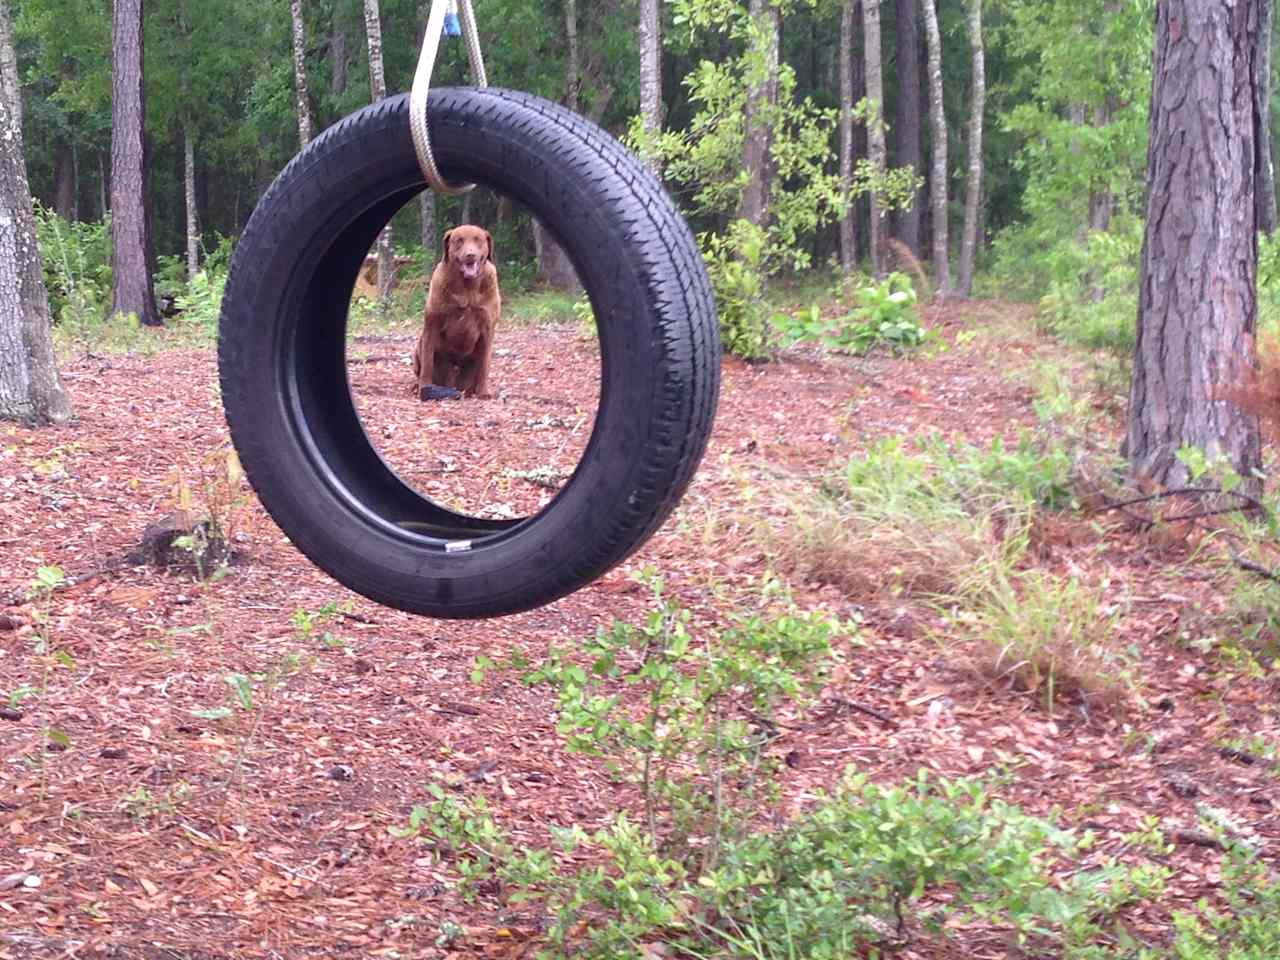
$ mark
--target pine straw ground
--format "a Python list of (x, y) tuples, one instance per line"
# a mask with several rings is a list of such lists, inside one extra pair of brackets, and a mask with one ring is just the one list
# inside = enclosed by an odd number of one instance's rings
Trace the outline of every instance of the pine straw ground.
[[(554, 729), (553, 694), (496, 673), (477, 686), (469, 678), (475, 658), (524, 651), (532, 660), (617, 618), (641, 622), (650, 601), (628, 574), (652, 564), (705, 631), (752, 601), (770, 562), (742, 531), (782, 469), (814, 479), (880, 437), (938, 430), (984, 445), (1034, 422), (1026, 369), (1060, 349), (1036, 338), (1022, 309), (981, 303), (930, 314), (954, 349), (917, 358), (854, 360), (797, 353), (763, 367), (728, 361), (711, 451), (680, 511), (631, 562), (571, 597), (528, 614), (481, 622), (441, 622), (399, 614), (350, 595), (296, 554), (245, 488), (226, 489), (226, 442), (211, 350), (184, 348), (63, 362), (78, 418), (67, 428), (34, 430), (0, 424), (0, 831), (0, 957), (525, 956), (532, 933), (487, 901), (463, 905), (421, 842), (391, 836), (433, 782), (461, 781), (467, 794), (483, 794), (516, 837), (541, 845), (549, 823), (595, 826), (636, 797), (564, 748)], [(1178, 640), (1223, 602), (1213, 572), (1122, 530), (1046, 546), (1039, 562), (1099, 584), (1122, 612), (1119, 641), (1140, 651), (1142, 690), (1110, 710), (1065, 704), (1051, 718), (1037, 700), (975, 677), (925, 623), (867, 608), (861, 641), (827, 694), (869, 710), (826, 711), (826, 723), (797, 724), (773, 747), (783, 755), (788, 813), (853, 766), (880, 782), (899, 782), (924, 767), (944, 776), (980, 775), (1007, 759), (1021, 762), (1006, 799), (1097, 832), (1101, 859), (1150, 816), (1191, 828), (1204, 801), (1227, 811), (1275, 857), (1280, 848), (1280, 780), (1267, 762), (1244, 765), (1221, 750), (1225, 738), (1250, 734), (1277, 742), (1276, 691)], [(595, 386), (575, 373), (593, 363), (589, 344), (572, 328), (530, 327), (504, 330), (494, 374), (500, 399), (423, 406), (408, 395), (411, 328), (356, 340), (351, 373), (374, 435), (390, 460), (439, 498), (521, 512), (534, 508), (586, 440)], [(237, 559), (226, 577), (202, 584), (188, 574), (118, 563), (155, 518), (183, 505), (217, 508), (232, 528)], [(1159, 943), (1167, 934), (1168, 914), (1216, 891), (1222, 853), (1180, 841), (1166, 861), (1175, 871), (1166, 900), (1130, 914), (1133, 933)], [(980, 925), (957, 931), (953, 948), (917, 939), (898, 950), (900, 958), (1012, 956), (1005, 936)], [(214, 720), (195, 713), (235, 704), (227, 675), (278, 672), (286, 662), (296, 668), (251, 712)], [(76, 582), (37, 605), (20, 599), (42, 564), (57, 564)], [(831, 586), (792, 583), (799, 605), (849, 615), (859, 612)], [(310, 635), (294, 626), (293, 615), (336, 603), (346, 612)], [(35, 655), (40, 616), (62, 661)], [(445, 919), (466, 929), (448, 950), (434, 946)], [(7, 708), (10, 693), (44, 685), (48, 689)], [(45, 745), (46, 726), (66, 735)]]

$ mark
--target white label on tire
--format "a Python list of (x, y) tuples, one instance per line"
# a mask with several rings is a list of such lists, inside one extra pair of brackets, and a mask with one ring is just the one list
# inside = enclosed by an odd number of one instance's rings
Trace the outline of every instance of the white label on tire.
[(472, 540), (460, 540), (458, 541), (452, 541), (446, 544), (446, 553), (466, 552), (472, 549)]

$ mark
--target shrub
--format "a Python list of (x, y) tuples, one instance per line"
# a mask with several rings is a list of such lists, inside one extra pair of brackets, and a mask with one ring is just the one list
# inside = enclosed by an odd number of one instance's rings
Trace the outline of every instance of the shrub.
[(834, 317), (825, 317), (816, 305), (800, 316), (778, 315), (773, 322), (780, 330), (784, 345), (799, 342), (816, 342), (831, 349), (863, 354), (882, 346), (898, 353), (923, 344), (929, 335), (919, 322), (917, 310), (917, 295), (910, 279), (904, 274), (896, 272), (879, 283), (874, 282), (858, 287), (854, 294), (856, 306), (850, 314)]

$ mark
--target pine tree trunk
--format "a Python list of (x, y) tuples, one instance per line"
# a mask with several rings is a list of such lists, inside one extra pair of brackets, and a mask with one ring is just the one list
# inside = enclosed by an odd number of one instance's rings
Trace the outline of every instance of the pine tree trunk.
[[(564, 250), (553, 235), (535, 218), (533, 222), (534, 239), (540, 279), (553, 289), (569, 292), (575, 291), (580, 287), (576, 272)], [(567, 50), (565, 92), (564, 103), (570, 110), (578, 111), (579, 105), (580, 71), (576, 0), (565, 0), (564, 9)]]
[(1259, 178), (1261, 118), (1256, 115), (1257, 39), (1262, 13), (1260, 0), (1164, 0), (1157, 8), (1147, 171), (1146, 226), (1140, 269), (1139, 312), (1126, 450), (1133, 477), (1171, 486), (1185, 484), (1189, 474), (1176, 455), (1186, 445), (1198, 448), (1211, 458), (1224, 455), (1256, 490), (1253, 474), (1261, 465), (1258, 418), (1230, 398), (1231, 391), (1244, 388), (1255, 369), (1257, 220), (1256, 190)]
[(839, 225), (840, 259), (843, 272), (849, 275), (856, 267), (856, 202), (852, 195), (854, 159), (853, 139), (854, 123), (853, 117), (854, 97), (854, 58), (853, 51), (855, 10), (858, 0), (844, 0), (841, 19), (840, 58), (840, 172), (842, 189), (849, 202), (848, 213), (841, 218)]
[(184, 188), (186, 219), (186, 254), (188, 279), (193, 278), (199, 270), (199, 246), (200, 232), (196, 196), (194, 149), (189, 123), (183, 128), (184, 156)]
[[(35, 424), (66, 422), (72, 412), (57, 370), (48, 305), (36, 235), (34, 213), (23, 154), (21, 122), (12, 107), (18, 94), (16, 73), (0, 70), (0, 179), (0, 419), (15, 419)], [(13, 58), (7, 0), (0, 0), (0, 63)]]
[[(365, 21), (368, 50), (371, 99), (375, 103), (386, 97), (386, 90), (378, 0), (364, 0)], [(388, 298), (395, 276), (392, 228), (389, 222), (380, 233), (377, 242), (378, 288), (379, 300), (384, 310), (388, 305)]]
[(762, 227), (767, 226), (771, 187), (770, 138), (770, 116), (771, 92), (775, 92), (779, 67), (779, 47), (780, 13), (770, 0), (749, 0), (750, 17), (761, 32), (758, 46), (752, 51), (760, 60), (749, 69), (755, 75), (748, 88), (744, 127), (744, 166), (749, 178), (739, 205), (738, 217)]
[(975, 267), (983, 169), (982, 153), (985, 100), (985, 69), (982, 30), (981, 0), (971, 0), (970, 13), (970, 35), (972, 51), (972, 71), (971, 114), (969, 128), (969, 166), (966, 190), (965, 213), (958, 281), (958, 294), (966, 299), (971, 293)]
[[(21, 94), (21, 88), (11, 25), (7, 13), (0, 24), (0, 81), (9, 100), (10, 114), (17, 129), (21, 131), (23, 122), (23, 108)], [(5, 6), (7, 12), (7, 2)]]
[(58, 145), (55, 166), (55, 199), (54, 208), (58, 215), (69, 221), (74, 219), (75, 207), (75, 193), (76, 187), (74, 151), (70, 144), (63, 143)]
[(114, 0), (113, 9), (112, 128), (111, 197), (114, 292), (112, 314), (135, 314), (141, 324), (155, 326), (163, 324), (155, 303), (151, 265), (149, 212), (147, 206), (147, 158), (144, 127), (145, 109), (143, 74), (143, 0)]
[(305, 25), (302, 9), (302, 0), (291, 0), (292, 37), (297, 117), (299, 136), (301, 148), (306, 148), (312, 137), (312, 121), (305, 67)]
[[(640, 96), (640, 109), (643, 127), (647, 134), (656, 135), (662, 128), (662, 78), (661, 74), (662, 58), (660, 0), (639, 0), (639, 27), (640, 61), (639, 74)], [(661, 161), (655, 157), (648, 162), (655, 175), (661, 176)]]
[[(871, 108), (867, 123), (868, 159), (875, 174), (882, 175), (886, 168), (886, 148), (883, 112), (884, 107), (881, 40), (880, 0), (863, 0), (864, 73), (866, 80), (866, 96)], [(884, 277), (887, 265), (886, 244), (887, 236), (885, 211), (877, 192), (873, 190), (870, 195), (870, 247), (872, 270), (875, 277)]]
[[(898, 103), (895, 125), (897, 167), (908, 167), (918, 175), (922, 172), (921, 141), (922, 96), (920, 58), (920, 28), (917, 0), (896, 0)], [(897, 214), (896, 236), (918, 258), (921, 250), (921, 192), (916, 190), (909, 206)]]
[(921, 0), (928, 50), (928, 65), (932, 151), (930, 184), (932, 231), (932, 254), (936, 292), (940, 298), (951, 294), (948, 227), (948, 147), (942, 83), (941, 42), (936, 15), (935, 0)]
[(567, 76), (565, 105), (576, 112), (579, 108), (579, 91), (581, 80), (580, 57), (579, 51), (576, 0), (564, 0), (565, 32), (567, 43)]
[(1258, 230), (1270, 236), (1277, 226), (1277, 204), (1271, 143), (1270, 104), (1274, 5), (1272, 0), (1259, 0), (1260, 10), (1259, 16), (1260, 26), (1258, 37), (1257, 78), (1255, 82), (1255, 95), (1258, 99), (1256, 111), (1260, 119), (1259, 134), (1257, 144), (1260, 155), (1257, 162), (1261, 180), (1256, 192), (1258, 208)]
[(330, 92), (333, 97), (339, 97), (346, 91), (348, 79), (348, 57), (346, 32), (340, 28), (335, 27), (330, 38), (330, 50), (332, 66), (332, 72)]

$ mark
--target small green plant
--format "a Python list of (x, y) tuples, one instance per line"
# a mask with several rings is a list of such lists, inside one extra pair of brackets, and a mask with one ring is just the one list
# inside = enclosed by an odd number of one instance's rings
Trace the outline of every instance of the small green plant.
[(300, 607), (295, 610), (290, 619), (298, 639), (304, 641), (318, 639), (322, 646), (329, 649), (350, 650), (350, 642), (324, 627), (336, 622), (350, 612), (348, 603), (341, 606), (335, 602), (330, 601), (313, 611)]
[(810, 342), (818, 343), (830, 349), (862, 355), (882, 347), (898, 354), (921, 345), (928, 339), (928, 332), (920, 324), (917, 311), (917, 295), (909, 277), (897, 271), (879, 283), (868, 283), (856, 288), (854, 295), (856, 307), (847, 314), (826, 316), (817, 304), (797, 315), (778, 314), (772, 321), (780, 330), (783, 343)]
[(225, 269), (219, 270), (207, 265), (187, 282), (183, 291), (176, 296), (176, 305), (181, 314), (183, 324), (197, 327), (211, 337), (216, 334), (224, 291), (228, 275)]
[[(584, 645), (582, 652), (590, 666), (581, 666), (563, 650), (552, 648), (544, 665), (526, 674), (526, 682), (550, 684), (559, 693), (559, 728), (570, 751), (601, 757), (615, 775), (639, 784), (645, 805), (645, 825), (654, 848), (685, 847), (689, 836), (699, 832), (715, 839), (697, 854), (705, 864), (719, 857), (719, 843), (737, 805), (756, 804), (774, 761), (765, 751), (775, 729), (772, 713), (782, 701), (804, 701), (821, 683), (832, 639), (842, 628), (821, 616), (788, 615), (769, 620), (748, 618), (714, 638), (696, 644), (688, 629), (690, 614), (663, 596), (662, 582), (649, 572), (641, 576), (652, 590), (655, 608), (641, 627), (619, 621)], [(603, 696), (598, 688), (615, 683), (642, 689), (644, 706), (637, 714), (622, 696)]]
[(37, 239), (43, 255), (44, 277), (54, 321), (75, 334), (86, 349), (91, 345), (110, 305), (112, 282), (110, 219), (97, 222), (66, 222), (53, 211), (36, 204)]
[(722, 342), (727, 352), (747, 360), (762, 360), (771, 352), (769, 317), (771, 310), (766, 297), (767, 268), (765, 262), (767, 235), (764, 229), (745, 220), (735, 220), (724, 234), (707, 233), (700, 235), (699, 240), (716, 297)]
[(38, 696), (42, 716), (40, 753), (35, 761), (41, 772), (40, 797), (44, 796), (47, 786), (48, 769), (47, 756), (52, 749), (66, 749), (72, 743), (66, 733), (52, 725), (52, 706), (49, 692), (52, 676), (57, 669), (75, 670), (76, 662), (70, 653), (55, 646), (53, 635), (53, 622), (49, 607), (53, 594), (68, 583), (63, 570), (55, 565), (44, 565), (39, 567), (27, 593), (31, 602), (32, 620), (35, 627), (33, 649), (40, 671), (39, 685), (34, 688), (24, 687), (25, 694)]

